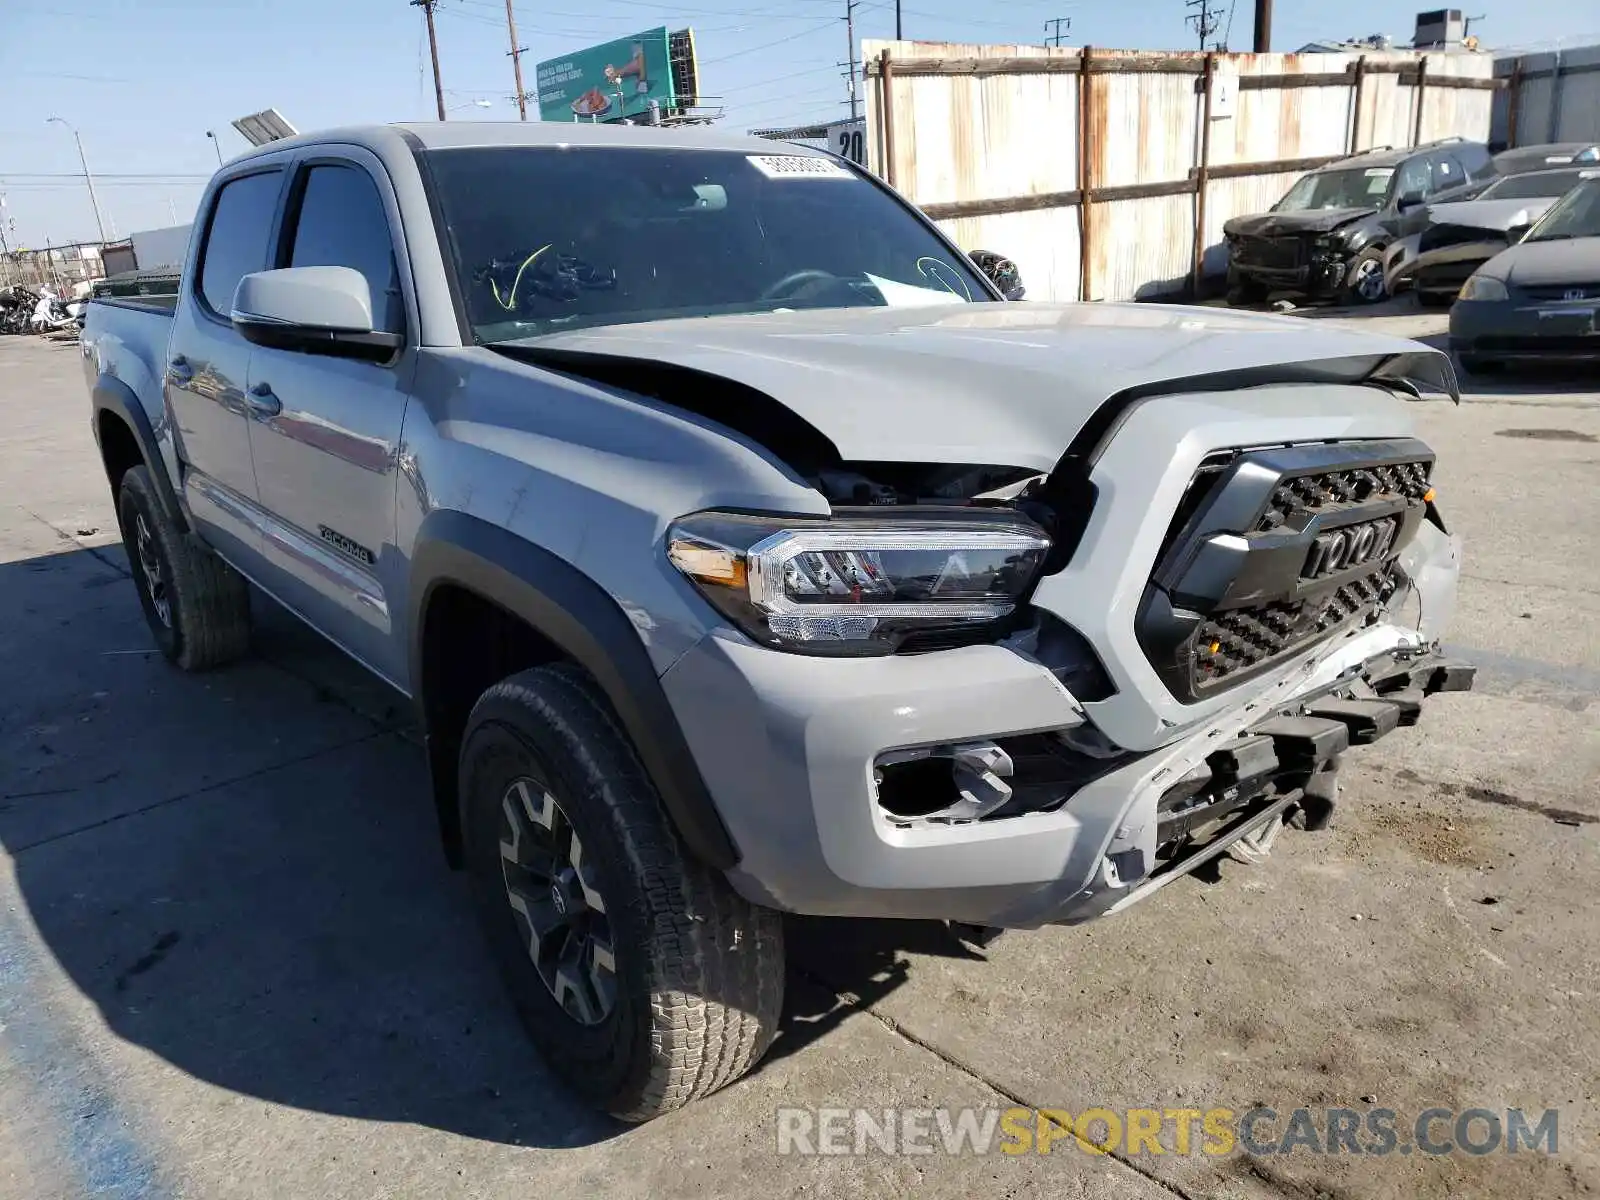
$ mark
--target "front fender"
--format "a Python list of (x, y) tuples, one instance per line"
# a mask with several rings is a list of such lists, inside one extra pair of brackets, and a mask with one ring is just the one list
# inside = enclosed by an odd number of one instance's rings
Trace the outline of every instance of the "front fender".
[[(692, 853), (708, 865), (725, 870), (737, 863), (738, 854), (715, 808), (642, 640), (623, 610), (605, 590), (564, 559), (500, 527), (456, 510), (433, 510), (421, 523), (412, 557), (410, 629), (410, 674), (424, 728), (429, 728), (423, 643), (429, 600), (442, 584), (464, 587), (528, 623), (596, 680), (635, 748), (681, 838)], [(442, 762), (436, 765), (435, 787), (454, 788)]]

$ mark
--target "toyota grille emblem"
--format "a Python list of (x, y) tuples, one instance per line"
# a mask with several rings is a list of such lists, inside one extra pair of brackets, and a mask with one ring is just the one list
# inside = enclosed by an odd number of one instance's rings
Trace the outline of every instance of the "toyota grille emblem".
[(1398, 529), (1398, 520), (1392, 516), (1345, 527), (1320, 534), (1314, 540), (1302, 574), (1304, 579), (1321, 579), (1347, 569), (1381, 560), (1390, 550)]

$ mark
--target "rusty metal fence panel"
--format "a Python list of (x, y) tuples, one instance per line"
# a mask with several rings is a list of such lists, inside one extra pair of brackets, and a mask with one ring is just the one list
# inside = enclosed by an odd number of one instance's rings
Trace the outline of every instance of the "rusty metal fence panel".
[[(1447, 136), (1488, 137), (1493, 63), (1485, 56), (1376, 52), (1365, 55), (1144, 53), (1015, 45), (986, 46), (870, 41), (865, 42), (868, 158), (873, 169), (941, 224), (967, 250), (994, 250), (1017, 260), (1031, 299), (1130, 299), (1185, 291), (1224, 266), (1220, 227), (1228, 217), (1271, 207), (1298, 173), (1373, 144), (1403, 146)], [(1231, 117), (1207, 113), (1224, 94), (1232, 94)]]

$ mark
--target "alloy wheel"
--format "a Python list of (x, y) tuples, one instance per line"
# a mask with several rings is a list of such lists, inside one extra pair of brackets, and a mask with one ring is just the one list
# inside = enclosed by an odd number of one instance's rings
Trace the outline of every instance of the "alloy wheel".
[(1386, 287), (1380, 261), (1374, 259), (1367, 259), (1357, 266), (1354, 281), (1354, 289), (1363, 301), (1376, 302), (1383, 299), (1386, 293)]
[(172, 628), (172, 607), (162, 563), (154, 538), (142, 513), (136, 516), (135, 533), (135, 547), (146, 592), (158, 619), (165, 628)]
[(582, 1026), (601, 1024), (615, 1008), (617, 989), (615, 959), (605, 901), (598, 888), (593, 864), (585, 860), (583, 846), (567, 815), (544, 785), (527, 777), (514, 780), (503, 796), (500, 850), (505, 894), (536, 972), (563, 1011)]

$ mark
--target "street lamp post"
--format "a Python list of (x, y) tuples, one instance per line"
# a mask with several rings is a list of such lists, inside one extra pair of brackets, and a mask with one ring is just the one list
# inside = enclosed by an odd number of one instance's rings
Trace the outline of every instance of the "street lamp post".
[(220, 142), (215, 133), (208, 129), (205, 133), (206, 137), (212, 141), (216, 155), (219, 167), (223, 164), (223, 159), (220, 147)]
[(74, 126), (58, 116), (47, 117), (47, 123), (60, 123), (73, 134), (79, 153), (84, 175), (102, 244), (106, 241), (105, 228), (80, 135)]

